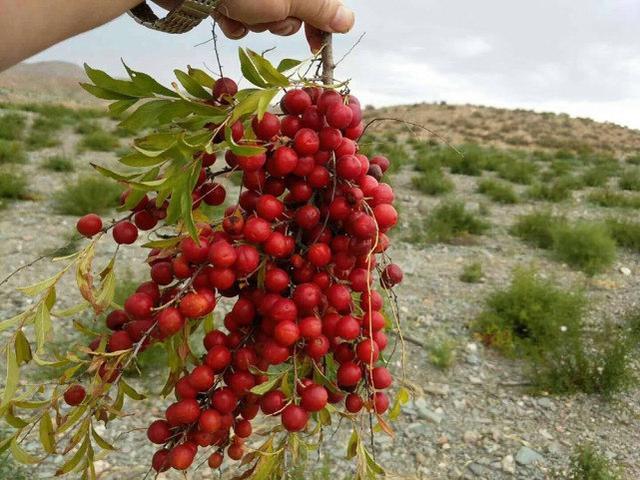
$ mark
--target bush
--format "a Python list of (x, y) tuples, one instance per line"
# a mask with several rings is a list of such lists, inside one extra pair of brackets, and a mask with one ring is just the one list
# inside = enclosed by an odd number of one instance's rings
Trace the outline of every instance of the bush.
[(634, 195), (627, 195), (607, 189), (597, 190), (588, 195), (588, 200), (592, 203), (603, 207), (614, 208), (640, 208), (640, 196)]
[(72, 160), (64, 155), (56, 155), (49, 157), (44, 160), (42, 166), (46, 169), (57, 172), (72, 172), (75, 168)]
[(447, 370), (454, 364), (456, 357), (456, 345), (455, 341), (448, 337), (444, 336), (439, 336), (430, 340), (427, 345), (429, 362), (433, 365), (441, 370)]
[(431, 214), (427, 216), (423, 224), (424, 232), (415, 240), (419, 241), (425, 238), (429, 241), (434, 242), (448, 242), (454, 239), (471, 235), (479, 235), (488, 229), (488, 225), (474, 214), (466, 210), (463, 202), (455, 201), (446, 201), (441, 203), (435, 208)]
[(566, 175), (550, 182), (536, 183), (529, 188), (527, 195), (531, 198), (537, 200), (544, 200), (552, 202), (560, 202), (570, 198), (572, 190), (580, 187), (580, 183), (574, 176)]
[(101, 126), (97, 122), (93, 120), (80, 120), (74, 129), (76, 133), (84, 135), (92, 133), (101, 130)]
[(625, 171), (623, 174), (622, 174), (618, 182), (619, 189), (634, 191), (640, 191), (640, 169), (636, 168)]
[(625, 220), (613, 218), (608, 218), (606, 224), (610, 234), (619, 246), (625, 248), (640, 252), (640, 223), (636, 223)]
[(27, 182), (24, 176), (6, 171), (0, 171), (0, 199), (7, 199), (11, 200), (24, 199), (27, 197)]
[(609, 172), (598, 167), (591, 167), (582, 173), (582, 179), (583, 183), (587, 186), (594, 187), (602, 187), (606, 185), (610, 176)]
[(435, 171), (425, 172), (412, 178), (412, 184), (414, 188), (423, 193), (429, 195), (433, 195), (435, 196), (450, 192), (454, 189), (454, 185), (451, 179), (446, 176), (441, 170), (433, 170)]
[(482, 279), (483, 275), (482, 266), (480, 262), (475, 262), (464, 266), (463, 270), (459, 277), (460, 281), (467, 283), (479, 283)]
[(560, 478), (567, 478), (570, 480), (623, 480), (623, 473), (620, 468), (614, 465), (591, 445), (581, 445), (576, 448), (576, 453), (571, 457), (570, 469), (568, 477), (557, 477)]
[(511, 229), (511, 233), (529, 244), (539, 248), (548, 249), (552, 247), (553, 243), (553, 229), (554, 225), (565, 222), (564, 217), (554, 215), (548, 211), (539, 211), (518, 217), (515, 224)]
[(486, 300), (486, 308), (474, 322), (474, 328), (483, 338), (485, 342), (507, 355), (527, 356), (541, 348), (546, 348), (565, 341), (569, 337), (574, 337), (580, 333), (581, 319), (587, 302), (581, 291), (567, 291), (557, 288), (552, 282), (538, 278), (533, 270), (517, 269), (509, 286), (504, 290), (494, 291)]
[(511, 185), (505, 182), (501, 182), (493, 179), (485, 179), (478, 182), (478, 192), (487, 195), (492, 201), (504, 204), (513, 204), (518, 203), (519, 199), (518, 196)]
[(553, 240), (553, 250), (557, 258), (571, 266), (579, 269), (590, 275), (598, 273), (611, 265), (616, 257), (616, 242), (611, 236), (606, 226), (600, 223), (586, 222), (579, 222), (573, 225), (559, 224), (554, 227), (552, 232)]
[(23, 139), (26, 122), (24, 115), (13, 112), (9, 112), (0, 116), (0, 139), (5, 140), (18, 140)]
[(119, 197), (121, 190), (117, 184), (109, 180), (94, 176), (85, 176), (78, 179), (75, 184), (70, 184), (54, 196), (54, 207), (56, 212), (62, 214), (78, 216), (84, 215), (88, 213), (95, 213), (99, 214), (116, 207), (119, 203)]
[(27, 155), (21, 143), (12, 141), (0, 140), (0, 164), (15, 163), (19, 164), (23, 164), (27, 162)]
[(110, 133), (102, 130), (98, 130), (85, 135), (79, 143), (79, 147), (81, 150), (102, 151), (111, 151), (116, 149), (119, 145), (118, 139)]
[(38, 116), (33, 123), (30, 131), (25, 141), (26, 146), (30, 150), (39, 150), (45, 148), (55, 147), (61, 143), (58, 137), (58, 134), (62, 127), (61, 120), (54, 117), (42, 116)]
[(528, 161), (524, 161), (520, 160), (502, 164), (498, 169), (498, 175), (502, 178), (518, 184), (530, 184), (533, 180), (534, 175), (536, 171), (536, 166), (532, 163)]

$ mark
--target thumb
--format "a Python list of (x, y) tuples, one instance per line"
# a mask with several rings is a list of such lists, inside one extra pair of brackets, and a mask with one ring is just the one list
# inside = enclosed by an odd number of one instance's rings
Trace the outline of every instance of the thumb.
[(355, 19), (353, 11), (346, 7), (338, 0), (291, 0), (291, 6), (289, 15), (297, 18), (320, 30), (335, 33), (346, 33), (353, 27)]

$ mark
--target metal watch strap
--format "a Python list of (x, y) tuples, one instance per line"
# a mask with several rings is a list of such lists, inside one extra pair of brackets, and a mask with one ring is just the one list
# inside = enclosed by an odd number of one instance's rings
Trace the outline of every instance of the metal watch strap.
[(161, 19), (157, 16), (145, 1), (130, 10), (129, 13), (137, 22), (146, 27), (168, 33), (183, 33), (192, 29), (202, 21), (213, 13), (215, 6), (220, 0), (184, 0), (181, 5), (170, 11), (166, 17)]

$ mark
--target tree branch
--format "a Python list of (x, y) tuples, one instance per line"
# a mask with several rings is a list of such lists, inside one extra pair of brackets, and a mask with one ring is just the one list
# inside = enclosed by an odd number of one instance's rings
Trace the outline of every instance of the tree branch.
[(323, 44), (321, 57), (321, 61), (323, 70), (322, 73), (322, 81), (325, 85), (329, 85), (333, 83), (334, 77), (335, 64), (333, 54), (332, 34), (325, 32), (323, 35)]

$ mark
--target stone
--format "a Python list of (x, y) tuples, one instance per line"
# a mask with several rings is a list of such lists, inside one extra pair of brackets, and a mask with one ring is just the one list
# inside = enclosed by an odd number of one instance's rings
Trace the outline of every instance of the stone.
[(463, 441), (466, 443), (470, 444), (474, 444), (478, 442), (482, 437), (481, 434), (476, 431), (472, 430), (469, 430), (464, 432), (463, 437)]
[(622, 275), (626, 276), (630, 276), (632, 272), (631, 271), (628, 267), (621, 267), (619, 270)]
[(511, 474), (515, 474), (516, 470), (516, 463), (514, 458), (512, 455), (508, 455), (503, 458), (501, 462), (501, 466), (502, 470), (506, 472)]
[(544, 457), (539, 453), (532, 449), (526, 446), (522, 446), (518, 452), (515, 458), (516, 462), (521, 465), (525, 466), (544, 461)]
[(556, 407), (554, 403), (548, 398), (544, 397), (537, 399), (537, 403), (540, 407), (548, 410), (555, 411)]
[(427, 420), (433, 423), (437, 424), (441, 423), (442, 419), (442, 415), (429, 409), (426, 401), (423, 397), (419, 397), (414, 403), (415, 408), (417, 412), (419, 418)]
[(450, 388), (448, 384), (427, 383), (423, 388), (423, 391), (434, 395), (447, 396), (450, 390)]

